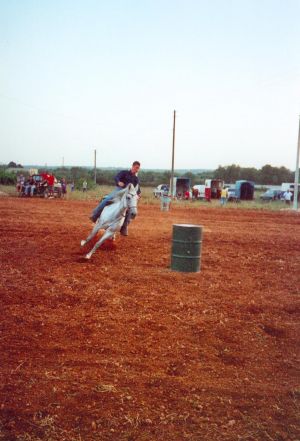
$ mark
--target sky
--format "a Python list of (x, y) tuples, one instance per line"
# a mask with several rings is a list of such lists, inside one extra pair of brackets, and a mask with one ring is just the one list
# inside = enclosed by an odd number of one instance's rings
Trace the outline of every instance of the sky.
[(138, 159), (144, 169), (171, 168), (173, 121), (173, 113), (176, 109), (175, 169), (211, 169), (232, 164), (260, 168), (267, 163), (295, 170), (300, 109), (300, 0), (87, 0), (83, 1), (69, 0), (0, 0), (0, 163), (16, 162), (22, 164), (92, 166), (96, 149), (98, 167), (126, 167)]

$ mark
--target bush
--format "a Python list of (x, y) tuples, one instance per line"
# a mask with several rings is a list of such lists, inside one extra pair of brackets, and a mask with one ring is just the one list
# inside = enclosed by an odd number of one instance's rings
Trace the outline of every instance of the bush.
[(87, 190), (90, 190), (95, 188), (96, 187), (95, 183), (92, 179), (88, 178), (81, 178), (77, 180), (75, 184), (75, 188), (79, 190), (82, 190), (82, 185), (85, 180), (86, 180), (87, 184)]
[(4, 170), (0, 170), (0, 184), (3, 185), (15, 185), (17, 182), (17, 178), (16, 174)]

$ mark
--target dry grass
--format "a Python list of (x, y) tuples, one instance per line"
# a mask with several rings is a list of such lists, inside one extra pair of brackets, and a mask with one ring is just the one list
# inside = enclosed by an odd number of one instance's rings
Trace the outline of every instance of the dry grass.
[[(285, 209), (292, 208), (292, 205), (288, 208), (283, 201), (261, 201), (260, 196), (263, 192), (259, 191), (255, 191), (255, 199), (252, 201), (242, 201), (238, 203), (233, 202), (229, 202), (222, 208), (225, 209), (231, 208), (238, 209), (263, 209), (275, 211)], [(66, 197), (67, 200), (76, 200), (99, 201), (107, 194), (113, 190), (113, 186), (98, 185), (95, 189), (91, 189), (86, 192), (83, 192), (79, 190), (70, 191), (70, 187), (69, 185)], [(175, 200), (171, 202), (173, 206), (180, 206), (186, 209), (198, 207), (200, 208), (204, 206), (207, 207), (208, 205), (212, 208), (220, 207), (220, 203), (218, 200), (214, 200), (209, 203), (206, 200), (192, 201)], [(156, 206), (160, 205), (160, 200), (153, 196), (153, 187), (142, 187), (142, 197), (139, 202), (139, 204)], [(8, 186), (0, 185), (0, 194), (12, 196), (18, 197), (18, 195), (14, 186)]]

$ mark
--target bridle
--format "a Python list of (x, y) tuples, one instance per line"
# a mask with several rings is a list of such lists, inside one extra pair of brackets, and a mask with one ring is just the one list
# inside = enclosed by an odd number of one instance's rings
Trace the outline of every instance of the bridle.
[[(127, 207), (129, 210), (133, 208), (137, 209), (137, 203), (136, 205), (128, 207)], [(128, 192), (128, 196), (129, 195), (133, 197), (137, 195), (137, 193), (133, 194), (133, 193)]]

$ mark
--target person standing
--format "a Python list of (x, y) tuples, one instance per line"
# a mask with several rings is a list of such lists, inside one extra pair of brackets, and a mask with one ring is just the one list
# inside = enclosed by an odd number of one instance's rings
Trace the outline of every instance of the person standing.
[(193, 200), (197, 200), (199, 195), (199, 190), (197, 188), (193, 188), (192, 191), (192, 198)]
[(293, 196), (291, 191), (288, 189), (284, 194), (284, 199), (286, 204), (289, 205), (290, 205), (292, 199), (292, 195)]
[(67, 184), (65, 178), (62, 178), (61, 181), (61, 185), (62, 197), (64, 198), (67, 192)]
[(189, 190), (186, 190), (184, 193), (184, 198), (185, 200), (189, 200), (190, 196), (190, 194)]
[(87, 190), (88, 185), (86, 180), (84, 180), (82, 184), (82, 191), (84, 192), (88, 191)]
[(54, 188), (55, 178), (53, 174), (54, 173), (50, 173), (48, 176), (47, 180), (48, 184), (49, 197), (52, 198), (54, 197)]
[(225, 187), (223, 188), (222, 188), (221, 192), (220, 203), (222, 206), (226, 205), (228, 198), (228, 189), (229, 188)]
[[(138, 176), (138, 173), (140, 169), (140, 161), (134, 161), (130, 169), (131, 170), (121, 170), (114, 178), (116, 185), (115, 189), (101, 200), (97, 207), (93, 210), (90, 220), (95, 223), (100, 216), (102, 211), (108, 202), (112, 200), (117, 192), (123, 189), (131, 183), (136, 187), (138, 186), (137, 192), (139, 196), (141, 193), (140, 188), (140, 184)], [(127, 213), (123, 224), (120, 233), (124, 236), (128, 236), (128, 226), (130, 222), (129, 214)]]
[(17, 176), (17, 183), (16, 187), (17, 191), (19, 194), (19, 196), (22, 192), (22, 190), (24, 185), (25, 179), (22, 173), (21, 175)]

